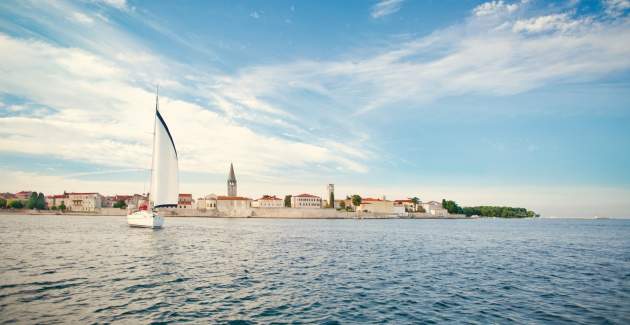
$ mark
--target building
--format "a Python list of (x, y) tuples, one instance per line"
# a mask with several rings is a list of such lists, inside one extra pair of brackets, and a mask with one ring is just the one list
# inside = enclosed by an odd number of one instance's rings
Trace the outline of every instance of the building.
[(263, 195), (262, 197), (252, 202), (252, 207), (261, 208), (280, 208), (284, 207), (284, 203), (283, 199), (279, 198), (274, 195), (274, 196), (267, 195)]
[(364, 198), (359, 206), (358, 210), (364, 212), (380, 214), (391, 214), (396, 213), (394, 206), (394, 201), (387, 200), (383, 199), (371, 198)]
[(0, 197), (8, 202), (15, 200), (17, 200), (17, 198), (15, 194), (7, 192), (3, 192), (5, 193), (0, 193)]
[(21, 201), (25, 201), (29, 200), (33, 192), (34, 191), (21, 191), (17, 193), (15, 193), (15, 197), (16, 199)]
[(217, 196), (214, 194), (209, 194), (202, 198), (198, 198), (196, 203), (197, 209), (197, 210), (204, 211), (214, 209), (218, 208), (217, 207)]
[(58, 208), (62, 205), (67, 205), (64, 203), (68, 200), (67, 199), (66, 195), (60, 194), (62, 195), (52, 195), (46, 196), (46, 200), (45, 198), (47, 208), (52, 209), (53, 207)]
[(234, 197), (238, 196), (237, 195), (237, 183), (234, 171), (233, 165), (231, 162), (230, 167), (229, 176), (227, 182), (227, 196)]
[(403, 207), (405, 212), (417, 212), (420, 205), (415, 204), (412, 199), (402, 199), (400, 200), (395, 200), (394, 203), (395, 206), (401, 206)]
[(238, 210), (243, 209), (247, 209), (251, 208), (251, 204), (252, 200), (249, 198), (234, 196), (217, 196), (216, 207), (220, 211)]
[(105, 196), (103, 202), (102, 201), (102, 206), (108, 208), (112, 208), (116, 203), (120, 201), (124, 202), (128, 207), (129, 203), (129, 200), (133, 197), (129, 195), (115, 195), (113, 196)]
[(426, 213), (435, 216), (449, 216), (448, 211), (444, 208), (443, 208), (441, 203), (440, 202), (432, 201), (428, 201), (430, 202), (422, 203), (421, 205), (424, 209)]
[(108, 208), (112, 208), (117, 202), (124, 202), (126, 206), (132, 209), (136, 208), (143, 202), (148, 202), (148, 195), (134, 194), (132, 195), (123, 195), (105, 196), (102, 203), (102, 207)]
[(65, 193), (66, 199), (64, 199), (67, 211), (82, 212), (93, 212), (102, 207), (103, 196), (98, 193), (92, 192), (87, 193)]
[(345, 209), (345, 208), (350, 205), (346, 205), (346, 200), (344, 199), (339, 199), (335, 200), (335, 208), (337, 209), (341, 209), (339, 208)]
[(193, 203), (194, 201), (192, 197), (192, 194), (179, 194), (178, 199), (178, 204), (177, 208), (182, 209), (192, 209), (193, 207)]
[(291, 207), (296, 208), (322, 208), (322, 199), (317, 196), (309, 194), (301, 194), (299, 195), (295, 195), (291, 197)]

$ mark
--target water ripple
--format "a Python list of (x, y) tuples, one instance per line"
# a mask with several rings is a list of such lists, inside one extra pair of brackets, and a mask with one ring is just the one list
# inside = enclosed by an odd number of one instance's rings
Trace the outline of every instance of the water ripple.
[(0, 216), (0, 323), (106, 323), (119, 321), (129, 323), (215, 322), (229, 324), (296, 322), (327, 324), (356, 323), (579, 323), (587, 324), (630, 323), (630, 221), (505, 220), (449, 221), (431, 220), (344, 220), (168, 219), (166, 228), (160, 231), (147, 231), (127, 228), (123, 217)]

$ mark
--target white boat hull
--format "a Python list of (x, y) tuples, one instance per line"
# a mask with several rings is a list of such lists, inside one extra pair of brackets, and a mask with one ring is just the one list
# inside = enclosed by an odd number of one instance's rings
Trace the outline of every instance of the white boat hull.
[(161, 228), (164, 223), (164, 218), (156, 213), (151, 211), (141, 210), (143, 211), (138, 211), (128, 215), (127, 219), (129, 226), (133, 227), (154, 228)]

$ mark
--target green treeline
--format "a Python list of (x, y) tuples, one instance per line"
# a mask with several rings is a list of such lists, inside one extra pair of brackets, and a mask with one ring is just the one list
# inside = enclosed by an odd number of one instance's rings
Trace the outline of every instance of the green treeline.
[(467, 215), (467, 216), (476, 215), (487, 217), (510, 218), (526, 218), (539, 217), (539, 215), (532, 211), (524, 208), (507, 207), (493, 206), (479, 206), (475, 207), (467, 207), (463, 208), (463, 213)]
[(450, 200), (446, 200), (442, 199), (442, 206), (451, 214), (464, 214), (468, 216), (476, 215), (486, 217), (509, 218), (526, 218), (539, 217), (539, 215), (532, 211), (523, 208), (492, 206), (461, 207), (454, 201)]

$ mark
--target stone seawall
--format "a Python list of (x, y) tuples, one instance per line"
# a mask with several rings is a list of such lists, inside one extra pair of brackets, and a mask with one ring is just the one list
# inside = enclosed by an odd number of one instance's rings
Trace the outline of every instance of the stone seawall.
[[(160, 209), (159, 213), (165, 217), (189, 217), (212, 218), (274, 218), (297, 219), (352, 219), (356, 218), (369, 219), (472, 219), (462, 215), (436, 216), (424, 213), (412, 213), (402, 216), (391, 214), (375, 214), (371, 213), (338, 211), (333, 209), (284, 208), (249, 208), (245, 209), (236, 209), (224, 211), (210, 210), (202, 211), (194, 209)], [(62, 213), (58, 211), (46, 210), (39, 211), (31, 210), (6, 210), (1, 213), (10, 214), (43, 215), (82, 215), (105, 216), (127, 216), (127, 210), (115, 208), (101, 208), (91, 212), (66, 212)]]
[(320, 209), (298, 208), (252, 208), (252, 218), (284, 218), (307, 219), (328, 219), (351, 218), (355, 216), (355, 214), (342, 211), (338, 211), (334, 209)]

